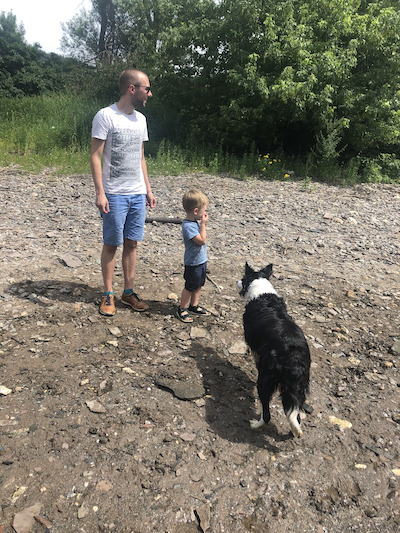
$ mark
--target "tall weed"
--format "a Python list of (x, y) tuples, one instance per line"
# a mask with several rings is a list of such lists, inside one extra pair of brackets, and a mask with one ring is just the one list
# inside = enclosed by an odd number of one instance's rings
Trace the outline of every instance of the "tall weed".
[[(324, 134), (320, 134), (313, 150), (305, 160), (289, 158), (282, 153), (259, 155), (255, 145), (250, 146), (241, 155), (225, 151), (222, 146), (207, 146), (196, 143), (195, 138), (188, 138), (186, 145), (176, 145), (165, 139), (159, 143), (149, 142), (145, 147), (149, 171), (153, 173), (174, 175), (195, 172), (209, 173), (214, 175), (226, 174), (243, 179), (251, 177), (286, 180), (308, 177), (313, 180), (346, 185), (352, 185), (361, 181), (380, 182), (400, 182), (400, 161), (395, 154), (383, 154), (369, 159), (356, 157), (346, 162), (341, 161), (341, 125), (332, 124)], [(45, 167), (52, 168), (59, 173), (88, 173), (92, 116), (107, 103), (92, 98), (65, 93), (32, 97), (14, 98), (0, 98), (0, 166), (17, 164), (31, 171), (37, 171)]]

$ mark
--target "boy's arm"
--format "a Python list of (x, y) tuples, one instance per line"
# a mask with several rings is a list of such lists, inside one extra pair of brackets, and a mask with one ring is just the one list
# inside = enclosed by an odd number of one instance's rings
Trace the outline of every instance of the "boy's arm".
[(192, 241), (201, 246), (206, 244), (207, 235), (206, 230), (206, 224), (208, 219), (208, 215), (205, 213), (202, 217), (200, 223), (200, 234), (192, 238)]

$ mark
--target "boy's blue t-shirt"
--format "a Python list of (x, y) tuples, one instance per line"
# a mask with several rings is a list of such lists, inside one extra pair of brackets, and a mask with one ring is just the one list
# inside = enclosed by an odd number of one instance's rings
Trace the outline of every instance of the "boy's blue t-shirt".
[(196, 236), (200, 234), (200, 227), (198, 221), (190, 221), (185, 219), (182, 223), (182, 233), (185, 246), (184, 263), (185, 265), (190, 266), (199, 265), (205, 263), (207, 260), (207, 244), (199, 245), (195, 243), (192, 239)]

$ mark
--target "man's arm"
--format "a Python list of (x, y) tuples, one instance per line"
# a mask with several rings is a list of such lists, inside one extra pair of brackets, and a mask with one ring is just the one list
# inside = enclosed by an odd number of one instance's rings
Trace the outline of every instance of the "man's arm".
[(90, 163), (92, 176), (95, 188), (96, 196), (96, 205), (102, 213), (109, 213), (109, 206), (107, 198), (104, 192), (102, 181), (102, 158), (105, 142), (106, 141), (96, 138), (92, 137), (91, 142), (91, 146)]
[(146, 187), (146, 194), (147, 204), (152, 208), (156, 207), (157, 201), (152, 192), (152, 191), (149, 180), (147, 170), (147, 164), (145, 159), (144, 150), (144, 146), (142, 143), (142, 152), (141, 165), (143, 173), (145, 183)]

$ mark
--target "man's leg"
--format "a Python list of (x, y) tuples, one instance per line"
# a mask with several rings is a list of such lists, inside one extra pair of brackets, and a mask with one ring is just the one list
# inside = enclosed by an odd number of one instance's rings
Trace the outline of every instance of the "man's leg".
[(101, 301), (99, 311), (102, 315), (109, 316), (113, 316), (115, 313), (115, 308), (113, 291), (112, 286), (115, 263), (115, 258), (117, 247), (103, 244), (103, 247), (101, 257), (101, 264), (104, 286), (104, 292)]
[(149, 308), (148, 304), (142, 301), (139, 297), (133, 290), (137, 253), (137, 241), (125, 238), (124, 241), (122, 256), (122, 264), (124, 276), (124, 291), (121, 299), (122, 303), (131, 307), (138, 312), (145, 311)]
[(129, 239), (124, 239), (123, 249), (122, 256), (122, 265), (124, 276), (124, 289), (126, 290), (133, 289), (133, 285), (134, 281), (137, 253), (137, 242)]
[(115, 264), (115, 259), (117, 247), (104, 244), (103, 247), (101, 257), (101, 266), (103, 278), (105, 292), (113, 292), (112, 286)]

